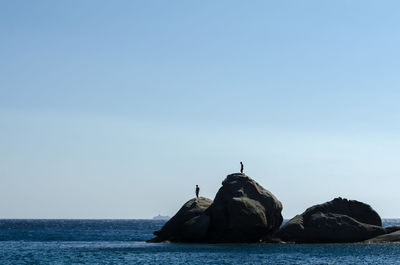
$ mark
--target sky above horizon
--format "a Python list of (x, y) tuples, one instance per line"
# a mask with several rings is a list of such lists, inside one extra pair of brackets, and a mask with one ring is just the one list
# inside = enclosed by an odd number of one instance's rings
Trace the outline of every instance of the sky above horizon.
[(384, 218), (400, 217), (400, 162), (400, 74), (400, 1), (109, 1), (40, 1), (0, 1), (0, 218), (150, 218), (158, 214), (171, 216), (188, 200), (193, 197), (196, 183), (201, 187), (200, 194), (213, 199), (226, 175), (238, 171), (240, 161), (244, 161), (245, 173), (269, 190), (282, 202), (284, 218), (290, 218), (313, 205), (325, 202), (339, 196), (368, 203)]

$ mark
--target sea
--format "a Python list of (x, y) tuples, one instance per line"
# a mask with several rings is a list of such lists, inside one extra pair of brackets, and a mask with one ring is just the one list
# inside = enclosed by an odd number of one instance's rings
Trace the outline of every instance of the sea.
[[(153, 237), (152, 233), (162, 227), (165, 221), (159, 220), (52, 220), (0, 219), (0, 265), (11, 264), (342, 264), (400, 264), (400, 244), (367, 244), (363, 243), (343, 244), (187, 244), (165, 243), (146, 243), (145, 241)], [(400, 225), (400, 219), (384, 219), (383, 226), (389, 226)]]

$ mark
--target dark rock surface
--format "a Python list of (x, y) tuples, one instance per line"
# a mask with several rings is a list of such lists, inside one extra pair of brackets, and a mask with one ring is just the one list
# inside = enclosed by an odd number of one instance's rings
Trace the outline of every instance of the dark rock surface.
[(183, 224), (183, 235), (185, 240), (190, 241), (194, 241), (199, 242), (206, 239), (208, 229), (210, 222), (210, 217), (207, 215), (203, 213), (203, 214), (192, 218)]
[(301, 243), (325, 243), (358, 242), (381, 235), (386, 233), (385, 229), (381, 226), (382, 222), (379, 216), (369, 205), (353, 200), (337, 198), (329, 202), (322, 204), (316, 205), (307, 209), (304, 213), (296, 216), (285, 224), (277, 234), (283, 241)]
[(390, 233), (392, 233), (400, 230), (400, 226), (392, 226), (388, 227), (385, 227), (385, 230), (387, 234)]
[(365, 242), (370, 243), (400, 243), (400, 230), (397, 230), (397, 231), (382, 235), (366, 240)]
[[(194, 198), (185, 203), (177, 213), (163, 226), (161, 230), (153, 232), (157, 237), (148, 242), (154, 242), (169, 241), (173, 242), (190, 241), (194, 237), (198, 237), (198, 233), (200, 233), (198, 230), (200, 225), (198, 220), (193, 219), (193, 218), (201, 216), (205, 211), (212, 203), (212, 200), (202, 197)], [(194, 225), (192, 232), (188, 231), (190, 224)]]
[(209, 237), (216, 242), (255, 242), (266, 236), (271, 235), (278, 230), (283, 220), (281, 213), (282, 209), (282, 204), (273, 194), (265, 189), (254, 180), (242, 173), (230, 174), (222, 183), (222, 186), (217, 193), (213, 203), (206, 212), (210, 217)]
[(168, 221), (161, 230), (154, 232), (157, 237), (147, 242), (161, 242), (165, 241), (178, 242), (256, 242), (264, 241), (273, 242), (281, 242), (272, 236), (279, 228), (283, 220), (281, 213), (282, 209), (282, 204), (272, 193), (266, 190), (255, 181), (244, 174), (236, 173), (227, 176), (217, 194), (214, 201), (205, 198), (193, 199), (189, 201), (179, 210), (177, 214)]

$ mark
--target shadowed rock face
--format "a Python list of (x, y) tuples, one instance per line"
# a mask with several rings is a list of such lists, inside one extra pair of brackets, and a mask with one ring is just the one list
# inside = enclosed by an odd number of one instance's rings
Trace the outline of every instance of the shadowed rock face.
[[(171, 241), (179, 242), (184, 241), (190, 241), (194, 237), (203, 237), (208, 227), (207, 221), (202, 220), (203, 226), (206, 225), (206, 227), (201, 229), (198, 220), (197, 222), (192, 218), (197, 218), (203, 214), (208, 207), (212, 204), (212, 200), (202, 197), (194, 198), (185, 203), (177, 213), (163, 226), (161, 230), (153, 232), (157, 237), (150, 242)], [(198, 231), (202, 229), (203, 235)], [(193, 229), (189, 229), (192, 225)]]
[(305, 243), (313, 243), (356, 242), (361, 241), (381, 235), (386, 233), (385, 229), (381, 226), (381, 219), (377, 213), (368, 205), (357, 201), (337, 198), (329, 202), (308, 208), (304, 213), (296, 216), (285, 224), (281, 229), (278, 234), (281, 239), (288, 242)]
[(270, 235), (278, 230), (283, 220), (281, 213), (282, 209), (282, 204), (273, 194), (265, 189), (255, 181), (244, 174), (239, 173), (230, 175), (222, 182), (222, 186), (217, 193), (213, 203), (206, 212), (211, 218), (210, 222), (209, 235), (213, 241), (222, 242), (253, 242), (258, 241), (262, 237)]
[(229, 175), (223, 182), (221, 187), (216, 196), (214, 202), (205, 198), (193, 199), (189, 201), (166, 223), (162, 229), (154, 233), (157, 237), (148, 242), (156, 242), (169, 241), (176, 242), (258, 242), (263, 239), (273, 241), (272, 234), (278, 230), (283, 220), (281, 213), (282, 209), (282, 205), (280, 201), (276, 199), (274, 195), (262, 187), (256, 182), (244, 174), (238, 173)]
[(354, 200), (349, 200), (338, 197), (331, 201), (322, 204), (316, 205), (307, 209), (304, 214), (307, 215), (311, 215), (317, 212), (338, 214), (342, 215), (346, 215), (362, 223), (379, 226), (382, 226), (382, 222), (380, 216), (374, 211), (370, 205)]
[(395, 232), (400, 231), (400, 226), (391, 226), (389, 227), (385, 227), (385, 230), (387, 234)]
[(378, 236), (371, 239), (366, 240), (365, 242), (370, 243), (400, 243), (400, 230), (396, 230), (398, 231), (393, 232), (383, 235)]

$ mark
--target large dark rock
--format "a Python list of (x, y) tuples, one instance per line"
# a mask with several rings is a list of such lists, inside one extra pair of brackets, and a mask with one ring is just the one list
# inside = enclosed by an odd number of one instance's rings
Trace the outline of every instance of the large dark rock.
[(184, 223), (182, 232), (185, 240), (188, 241), (193, 241), (200, 242), (204, 240), (206, 240), (207, 232), (209, 227), (210, 221), (210, 217), (207, 215), (203, 213), (202, 215), (196, 216), (192, 218)]
[(214, 242), (256, 242), (271, 235), (278, 230), (283, 220), (281, 213), (282, 209), (282, 204), (273, 194), (265, 189), (255, 181), (244, 174), (236, 173), (227, 176), (217, 194), (212, 205), (207, 209), (206, 214), (210, 216), (210, 225), (208, 233), (209, 239)]
[(244, 174), (237, 173), (229, 175), (223, 182), (221, 187), (216, 196), (214, 202), (205, 198), (193, 199), (189, 201), (179, 210), (177, 214), (168, 221), (161, 230), (154, 232), (157, 237), (147, 242), (161, 242), (165, 241), (178, 242), (207, 242), (211, 243), (222, 242), (258, 242), (262, 241), (275, 242), (280, 242), (272, 236), (279, 228), (283, 219), (281, 213), (282, 209), (282, 205), (280, 201), (276, 199), (274, 195), (262, 187), (256, 182)]
[(301, 214), (288, 221), (281, 229), (278, 234), (281, 239), (288, 242), (305, 243), (317, 243), (356, 242), (361, 241), (387, 233), (382, 226), (381, 218), (369, 205), (353, 200), (337, 198), (329, 202), (311, 207)]
[(163, 226), (161, 230), (153, 232), (157, 237), (148, 242), (160, 242), (164, 241), (179, 242), (190, 241), (200, 239), (205, 236), (208, 226), (208, 221), (209, 217), (202, 215), (208, 207), (212, 204), (212, 200), (202, 197), (194, 198), (185, 203), (177, 213)]

